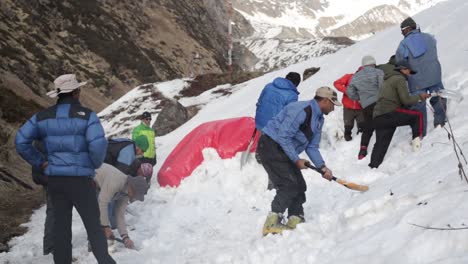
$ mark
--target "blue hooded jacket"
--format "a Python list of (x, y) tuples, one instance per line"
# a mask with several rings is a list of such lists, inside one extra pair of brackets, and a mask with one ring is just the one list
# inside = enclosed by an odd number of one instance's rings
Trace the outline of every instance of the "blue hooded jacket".
[(15, 141), (17, 153), (36, 169), (40, 169), (42, 165), (46, 160), (32, 144), (34, 140), (43, 142), (48, 163), (44, 173), (49, 176), (77, 176), (94, 177), (96, 169), (100, 167), (105, 157), (107, 146), (107, 142), (103, 128), (95, 112), (92, 111), (82, 106), (77, 99), (70, 97), (65, 97), (58, 100), (57, 104), (32, 116), (17, 132)]
[(275, 116), (287, 105), (292, 102), (297, 102), (299, 92), (298, 92), (295, 85), (289, 80), (284, 78), (278, 77), (273, 82), (266, 85), (264, 89), (263, 89), (256, 105), (257, 106), (255, 120), (256, 124), (256, 128), (260, 130)]
[(403, 40), (400, 43), (395, 55), (396, 63), (403, 61), (407, 61), (412, 70), (418, 71), (416, 74), (409, 76), (408, 80), (410, 92), (413, 94), (419, 90), (439, 85), (442, 90), (443, 88), (441, 80), (441, 66), (438, 59), (436, 41), (432, 35), (426, 33), (422, 33), (416, 29), (407, 34)]
[[(319, 146), (321, 138), (322, 127), (324, 123), (324, 118), (318, 104), (314, 99), (310, 101), (301, 101), (292, 103), (288, 105), (266, 125), (262, 131), (278, 143), (289, 158), (294, 164), (299, 158), (299, 154), (305, 150), (307, 154), (316, 167), (322, 167), (325, 163), (319, 150)], [(309, 122), (306, 121), (308, 116), (307, 111), (311, 112)]]

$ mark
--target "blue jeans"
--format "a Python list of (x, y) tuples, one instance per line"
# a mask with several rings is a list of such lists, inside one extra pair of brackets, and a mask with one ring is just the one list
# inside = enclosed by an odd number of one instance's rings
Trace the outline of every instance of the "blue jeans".
[[(434, 110), (434, 122), (433, 120), (434, 127), (438, 125), (445, 125), (446, 119), (447, 99), (439, 96), (435, 96), (430, 98), (430, 103)], [(423, 113), (423, 136), (427, 135), (426, 134), (427, 128), (427, 111), (425, 102), (419, 102), (411, 107), (412, 110), (417, 110)], [(410, 89), (410, 94), (413, 95), (424, 93), (428, 93), (437, 92), (445, 88), (442, 83), (440, 83), (423, 89), (415, 90)]]

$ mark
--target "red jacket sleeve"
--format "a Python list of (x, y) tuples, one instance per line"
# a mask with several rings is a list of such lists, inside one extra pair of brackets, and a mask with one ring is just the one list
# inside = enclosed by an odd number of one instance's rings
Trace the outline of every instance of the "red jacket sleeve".
[(350, 82), (352, 78), (353, 74), (346, 74), (334, 82), (334, 86), (341, 92), (345, 93)]

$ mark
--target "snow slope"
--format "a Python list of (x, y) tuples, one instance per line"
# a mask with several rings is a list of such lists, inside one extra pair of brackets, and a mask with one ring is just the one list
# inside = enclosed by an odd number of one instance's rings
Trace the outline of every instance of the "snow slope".
[[(333, 182), (327, 182), (311, 171), (303, 171), (308, 186), (307, 201), (304, 205), (306, 222), (293, 231), (287, 231), (281, 236), (262, 237), (261, 229), (275, 191), (266, 191), (267, 176), (262, 167), (251, 160), (241, 172), (239, 165), (240, 154), (229, 160), (221, 160), (213, 149), (204, 150), (205, 161), (176, 189), (158, 187), (155, 180), (144, 202), (130, 204), (127, 221), (133, 230), (129, 233), (140, 251), (120, 249), (113, 255), (119, 263), (340, 263), (352, 264), (373, 263), (468, 263), (468, 230), (448, 231), (425, 230), (409, 223), (438, 227), (467, 227), (468, 184), (459, 178), (455, 154), (444, 129), (431, 129), (432, 118), (429, 114), (429, 130), (420, 153), (411, 152), (409, 128), (398, 128), (384, 162), (378, 170), (368, 169), (369, 157), (361, 161), (356, 160), (359, 142), (355, 138), (349, 143), (341, 139), (343, 123), (341, 108), (326, 117), (321, 146), (322, 155), (337, 177), (369, 185), (371, 189), (365, 193), (355, 193)], [(312, 66), (321, 66), (321, 71), (299, 85), (300, 99), (311, 99), (319, 86), (328, 85), (345, 73), (352, 72), (358, 67), (363, 55), (373, 54), (379, 63), (384, 63), (395, 50), (401, 38), (398, 27), (394, 27), (336, 53), (307, 61), (244, 83), (232, 95), (214, 100), (206, 105), (195, 117), (172, 133), (158, 139), (158, 162), (155, 172), (180, 139), (200, 123), (213, 120), (254, 114), (256, 100), (263, 86), (277, 76), (283, 76), (290, 71), (301, 71)], [(468, 34), (467, 22), (468, 2), (461, 0), (450, 0), (415, 16), (423, 31), (433, 33), (438, 40), (439, 55), (443, 69), (443, 79), (447, 89), (458, 91), (468, 98), (468, 39), (464, 37)], [(0, 254), (0, 263), (51, 263), (51, 256), (41, 256), (43, 226), (45, 207), (35, 212), (27, 226), (29, 230), (25, 235), (11, 240), (11, 252)], [(449, 117), (456, 138), (463, 151), (468, 153), (468, 123), (465, 114), (468, 104), (466, 99), (460, 103), (449, 101)], [(79, 263), (95, 263), (93, 256), (86, 251), (86, 235), (78, 215), (74, 213), (73, 249)]]

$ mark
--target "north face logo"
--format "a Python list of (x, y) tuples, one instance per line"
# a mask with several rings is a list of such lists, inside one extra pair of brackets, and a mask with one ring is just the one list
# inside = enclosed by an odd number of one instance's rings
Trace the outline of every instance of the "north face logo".
[(81, 116), (85, 116), (87, 114), (85, 112), (81, 111), (77, 112), (77, 114)]

